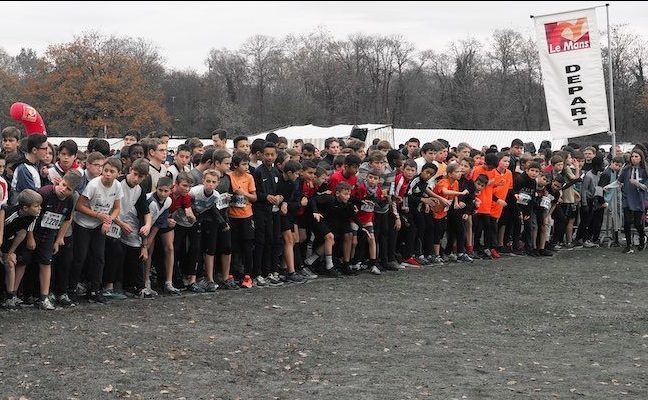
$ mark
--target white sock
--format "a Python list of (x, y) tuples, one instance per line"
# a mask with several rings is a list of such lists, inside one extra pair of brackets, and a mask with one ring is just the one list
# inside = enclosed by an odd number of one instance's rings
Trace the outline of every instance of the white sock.
[(313, 264), (320, 256), (320, 255), (314, 252), (312, 255), (305, 259), (307, 260), (303, 261), (309, 266)]
[(326, 257), (325, 255), (326, 269), (329, 270), (333, 268), (333, 258), (331, 255), (327, 255)]

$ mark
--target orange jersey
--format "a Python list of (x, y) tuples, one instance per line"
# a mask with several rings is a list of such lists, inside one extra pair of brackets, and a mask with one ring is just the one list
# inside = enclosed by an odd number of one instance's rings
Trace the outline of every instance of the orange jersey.
[[(492, 178), (490, 178), (494, 180), (493, 187), (493, 196), (497, 199), (506, 200), (508, 192), (513, 189), (513, 178), (511, 170), (506, 169), (504, 173), (499, 173), (496, 168), (490, 172), (492, 172)], [(494, 200), (492, 203), (491, 208), (490, 215), (495, 218), (500, 218), (503, 210), (503, 207)]]
[[(231, 201), (231, 205), (228, 211), (231, 218), (248, 218), (253, 215), (252, 206), (250, 202), (242, 195), (233, 194)], [(255, 184), (253, 176), (251, 174), (247, 173), (239, 177), (233, 173), (230, 174), (231, 182), (231, 187), (233, 192), (237, 190), (242, 189), (249, 193), (256, 192)]]
[(486, 170), (484, 166), (481, 165), (474, 168), (472, 177), (473, 181), (477, 180), (480, 174), (485, 174), (489, 179), (489, 184), (475, 197), (481, 201), (480, 206), (476, 209), (476, 213), (481, 214), (490, 214), (492, 205), (493, 189), (494, 185), (490, 182), (493, 178), (493, 170)]
[[(437, 182), (433, 190), (438, 195), (452, 201), (457, 195), (453, 195), (443, 194), (443, 190), (446, 189), (452, 191), (459, 191), (459, 184), (456, 180), (451, 183), (449, 179), (445, 178)], [(449, 207), (447, 207), (442, 204), (440, 206), (433, 209), (433, 215), (434, 219), (441, 219), (447, 216), (447, 212)]]

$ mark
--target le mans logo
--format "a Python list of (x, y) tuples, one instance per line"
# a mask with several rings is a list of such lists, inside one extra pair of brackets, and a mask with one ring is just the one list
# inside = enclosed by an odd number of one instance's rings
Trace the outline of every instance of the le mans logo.
[(582, 49), (590, 48), (590, 38), (587, 17), (577, 19), (554, 22), (545, 24), (545, 29), (549, 53), (550, 54)]

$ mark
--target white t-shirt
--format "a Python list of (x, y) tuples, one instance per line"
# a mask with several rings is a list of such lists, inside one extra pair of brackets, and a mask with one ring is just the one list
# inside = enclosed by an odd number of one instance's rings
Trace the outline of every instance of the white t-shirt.
[(149, 164), (149, 173), (151, 180), (151, 192), (155, 192), (159, 178), (162, 177), (167, 176), (167, 167), (163, 164), (161, 165), (159, 170), (151, 164)]
[(156, 196), (154, 196), (155, 192), (147, 194), (147, 200), (149, 207), (150, 215), (151, 213), (153, 223), (155, 224), (159, 217), (167, 210), (171, 207), (172, 201), (170, 197), (167, 197), (164, 202), (160, 205)]
[(416, 162), (417, 166), (417, 174), (420, 174), (422, 167), (426, 164), (426, 160), (422, 157), (419, 157), (414, 160)]
[(205, 193), (204, 189), (204, 185), (200, 185), (192, 188), (189, 193), (192, 198), (192, 203), (194, 212), (199, 215), (208, 210), (213, 208), (218, 202), (220, 195), (215, 189), (209, 196)]
[(120, 220), (129, 225), (134, 231), (129, 235), (122, 231), (120, 239), (125, 244), (131, 247), (140, 247), (142, 243), (142, 239), (139, 235), (139, 231), (141, 224), (138, 214), (137, 204), (140, 200), (146, 209), (146, 195), (140, 185), (133, 187), (129, 185), (125, 177), (120, 183), (123, 192), (123, 196), (121, 201)]
[[(167, 172), (172, 177), (174, 184), (175, 182), (177, 177), (181, 171), (179, 171), (177, 166), (174, 164), (170, 165), (172, 166), (167, 167)], [(182, 172), (184, 172), (189, 173), (191, 170), (189, 166), (185, 166)]]
[[(123, 197), (123, 193), (120, 182), (115, 179), (110, 187), (105, 187), (101, 181), (102, 177), (96, 177), (90, 181), (82, 193), (88, 200), (88, 205), (93, 211), (101, 213), (108, 214), (112, 211), (115, 201), (119, 200)], [(73, 219), (77, 224), (88, 229), (93, 229), (101, 225), (101, 221), (97, 219), (86, 215), (80, 212), (75, 212)]]

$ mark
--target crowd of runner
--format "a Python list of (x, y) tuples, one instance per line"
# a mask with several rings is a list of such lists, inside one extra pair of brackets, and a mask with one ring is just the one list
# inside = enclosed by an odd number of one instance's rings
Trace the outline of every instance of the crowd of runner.
[(302, 283), (316, 278), (365, 273), (378, 275), (391, 271), (512, 256), (548, 257), (561, 250), (601, 246), (603, 230), (610, 245), (623, 247), (626, 254), (645, 249), (644, 224), (647, 192), (646, 145), (638, 144), (628, 154), (613, 148), (609, 154), (595, 147), (580, 147), (572, 142), (557, 152), (545, 147), (531, 153), (518, 138), (508, 147), (473, 147), (467, 143), (451, 144), (442, 139), (422, 144), (414, 137), (397, 149), (385, 140), (368, 144), (356, 139), (327, 138), (323, 150), (301, 139), (289, 142), (273, 133), (251, 142), (244, 135), (229, 140), (225, 129), (212, 132), (213, 144), (206, 146), (197, 138), (190, 138), (171, 153), (167, 148), (169, 134), (154, 131), (145, 136), (131, 129), (124, 136), (124, 147), (114, 153), (106, 140), (92, 139), (83, 153), (72, 139), (53, 146), (45, 135), (33, 134), (23, 138), (18, 127), (3, 128), (0, 173), (2, 280), (2, 307), (15, 310), (30, 304), (46, 310), (77, 305), (83, 299), (101, 304), (130, 297), (151, 299), (160, 293), (177, 296), (187, 292), (200, 293)]

